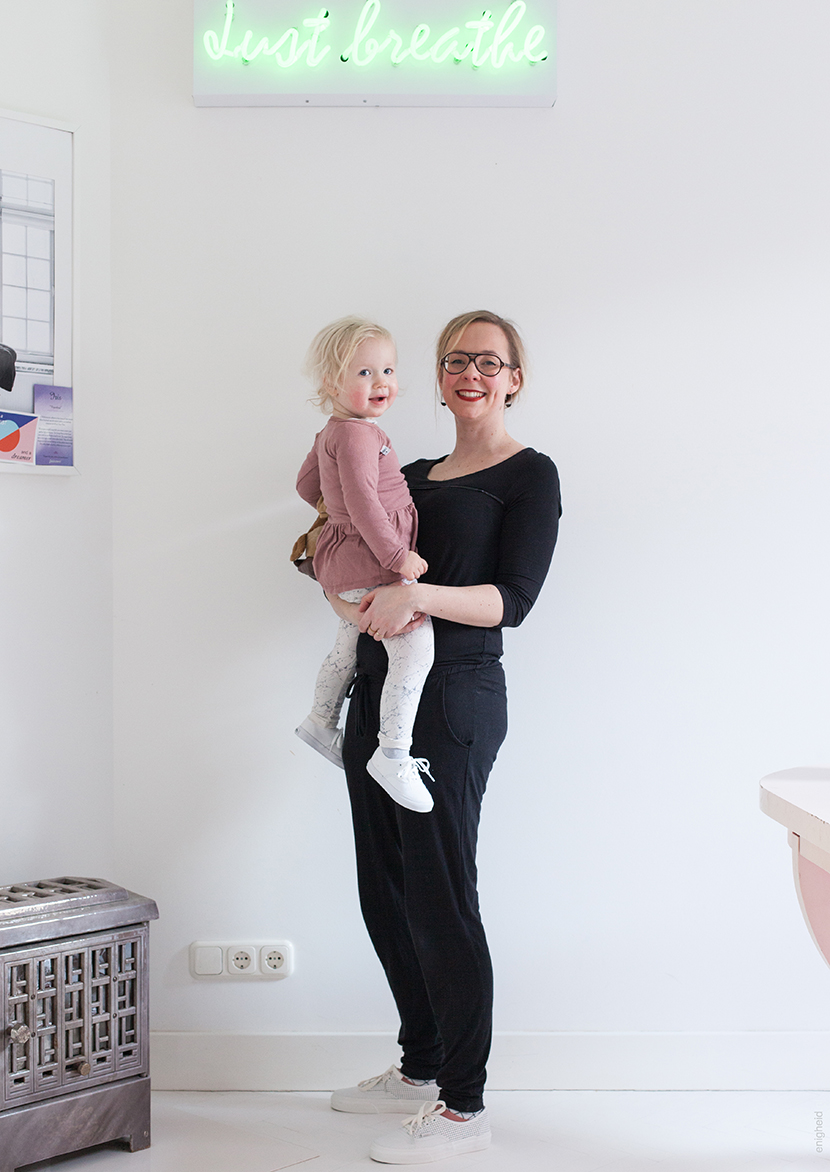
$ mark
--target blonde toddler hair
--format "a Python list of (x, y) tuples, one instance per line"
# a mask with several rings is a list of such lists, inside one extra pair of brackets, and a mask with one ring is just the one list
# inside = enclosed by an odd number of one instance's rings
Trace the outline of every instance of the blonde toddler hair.
[(394, 340), (388, 330), (368, 320), (354, 316), (347, 316), (336, 321), (323, 328), (312, 341), (305, 360), (304, 371), (315, 383), (315, 393), (311, 401), (326, 413), (331, 413), (333, 396), (341, 389), (346, 371), (360, 345), (370, 338), (387, 338), (394, 346)]

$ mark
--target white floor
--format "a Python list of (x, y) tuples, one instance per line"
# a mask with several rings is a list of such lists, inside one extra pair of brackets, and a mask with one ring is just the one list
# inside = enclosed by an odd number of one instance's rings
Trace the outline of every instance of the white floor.
[[(817, 1111), (830, 1118), (830, 1092), (494, 1092), (487, 1095), (494, 1137), (491, 1149), (436, 1165), (460, 1172), (760, 1172), (819, 1169), (830, 1159), (830, 1144), (817, 1153)], [(385, 1167), (370, 1161), (366, 1155), (371, 1138), (400, 1124), (397, 1116), (355, 1116), (330, 1111), (327, 1095), (317, 1093), (155, 1092), (153, 1096), (153, 1145), (148, 1151), (131, 1154), (112, 1146), (29, 1166), (27, 1172), (54, 1169), (58, 1172), (272, 1172), (304, 1165), (311, 1172), (365, 1172)]]

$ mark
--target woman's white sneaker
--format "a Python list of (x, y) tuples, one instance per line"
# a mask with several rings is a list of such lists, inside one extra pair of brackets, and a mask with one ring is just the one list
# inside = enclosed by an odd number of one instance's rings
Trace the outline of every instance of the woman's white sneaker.
[(343, 768), (342, 757), (343, 730), (339, 728), (330, 728), (317, 724), (309, 715), (296, 729), (294, 734), (338, 767)]
[(377, 1162), (395, 1164), (417, 1164), (431, 1162), (483, 1149), (490, 1145), (491, 1137), (487, 1108), (467, 1120), (457, 1121), (444, 1116), (445, 1104), (440, 1100), (433, 1103), (424, 1103), (416, 1115), (404, 1121), (399, 1130), (380, 1137), (370, 1148), (370, 1157)]
[(417, 1084), (411, 1083), (404, 1079), (397, 1067), (392, 1066), (381, 1075), (365, 1080), (354, 1087), (333, 1091), (331, 1098), (331, 1107), (335, 1110), (354, 1113), (406, 1113), (412, 1111), (418, 1104), (435, 1102), (440, 1091), (435, 1081)]
[(384, 755), (382, 748), (378, 747), (369, 761), (366, 770), (399, 805), (416, 812), (430, 812), (433, 807), (433, 798), (420, 777), (421, 772), (425, 773), (433, 780), (429, 770), (429, 761), (410, 757), (395, 760)]

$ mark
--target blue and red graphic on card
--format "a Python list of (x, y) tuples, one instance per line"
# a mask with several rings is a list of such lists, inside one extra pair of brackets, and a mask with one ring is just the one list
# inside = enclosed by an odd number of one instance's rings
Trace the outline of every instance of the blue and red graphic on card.
[(28, 464), (34, 463), (38, 423), (38, 416), (16, 412), (0, 411), (0, 461)]

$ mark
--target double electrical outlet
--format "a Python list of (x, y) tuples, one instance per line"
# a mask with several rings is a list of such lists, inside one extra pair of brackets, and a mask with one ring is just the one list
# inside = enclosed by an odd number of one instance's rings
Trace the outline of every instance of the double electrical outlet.
[(193, 942), (190, 947), (190, 967), (191, 975), (198, 978), (240, 978), (283, 979), (291, 975), (294, 965), (293, 945), (287, 941), (261, 941), (257, 942)]

